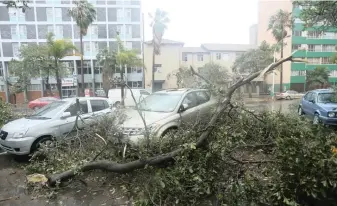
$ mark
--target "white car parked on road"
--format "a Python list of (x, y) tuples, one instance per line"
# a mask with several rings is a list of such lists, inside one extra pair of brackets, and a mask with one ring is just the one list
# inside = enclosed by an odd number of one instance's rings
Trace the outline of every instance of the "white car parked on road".
[(78, 97), (76, 98), (69, 98), (53, 102), (38, 110), (30, 116), (12, 121), (3, 126), (0, 131), (0, 147), (9, 153), (17, 155), (26, 155), (31, 153), (37, 148), (39, 144), (49, 140), (53, 137), (61, 137), (71, 132), (74, 126), (77, 114), (76, 99), (79, 99), (81, 113), (80, 117), (83, 121), (78, 121), (79, 128), (83, 128), (87, 125), (93, 124), (97, 119), (103, 115), (111, 113), (112, 111), (107, 98), (89, 97)]

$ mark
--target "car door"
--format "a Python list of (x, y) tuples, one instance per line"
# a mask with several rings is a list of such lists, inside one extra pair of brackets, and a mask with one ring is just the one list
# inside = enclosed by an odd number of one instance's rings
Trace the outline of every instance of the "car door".
[[(312, 91), (312, 96), (311, 94), (308, 98), (307, 111), (307, 113), (312, 119), (317, 108), (317, 93), (313, 92)], [(313, 101), (315, 102), (312, 102)]]
[(196, 94), (195, 92), (191, 92), (187, 94), (186, 94), (182, 102), (182, 105), (187, 105), (187, 107), (184, 111), (180, 113), (182, 122), (180, 123), (184, 124), (187, 124), (192, 122), (193, 123), (197, 117), (197, 115), (196, 108), (198, 104)]
[(103, 116), (111, 113), (111, 108), (110, 110), (109, 103), (106, 101), (108, 100), (98, 99), (91, 99), (90, 102), (90, 104), (92, 111), (93, 120), (96, 121), (101, 117)]
[[(77, 113), (77, 108), (76, 103), (74, 103), (70, 105), (64, 112), (70, 112), (71, 116), (68, 117), (63, 119), (63, 123), (59, 126), (61, 135), (65, 135), (69, 133), (74, 127), (76, 121)], [(87, 100), (81, 100), (83, 101), (79, 101), (80, 105), (80, 109), (79, 113), (80, 113), (77, 123), (77, 124), (79, 128), (83, 128), (86, 121), (87, 121), (88, 113), (89, 113)]]
[(312, 94), (312, 92), (307, 92), (309, 93), (305, 94), (301, 101), (301, 105), (302, 111), (306, 114), (308, 114), (309, 100)]
[(197, 91), (196, 94), (197, 99), (198, 103), (198, 109), (199, 115), (203, 118), (207, 116), (211, 113), (211, 106), (212, 106), (210, 102), (210, 94), (208, 92), (204, 91)]

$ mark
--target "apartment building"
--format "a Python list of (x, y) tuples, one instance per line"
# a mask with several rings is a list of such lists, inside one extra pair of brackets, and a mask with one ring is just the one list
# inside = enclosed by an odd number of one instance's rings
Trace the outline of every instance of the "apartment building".
[[(329, 60), (332, 55), (336, 53), (335, 45), (337, 44), (337, 33), (333, 30), (322, 33), (313, 28), (303, 31), (304, 26), (302, 21), (299, 18), (302, 7), (294, 7), (291, 0), (281, 1), (277, 0), (273, 1), (267, 0), (259, 0), (258, 25), (258, 42), (259, 44), (264, 40), (271, 44), (275, 44), (276, 42), (270, 31), (267, 31), (268, 23), (271, 16), (281, 9), (292, 13), (295, 20), (292, 30), (287, 31), (290, 37), (284, 39), (286, 45), (284, 48), (284, 56), (289, 56), (294, 51), (298, 50), (294, 55), (294, 57), (307, 59), (308, 63), (295, 63), (287, 62), (283, 64), (283, 90), (291, 89), (300, 92), (309, 90), (306, 84), (306, 72), (322, 66), (327, 68), (331, 71), (330, 73), (329, 82), (335, 84), (337, 80), (337, 64), (331, 64)], [(275, 87), (275, 91), (279, 91), (280, 79), (280, 74), (277, 70), (274, 79)], [(272, 73), (266, 77), (266, 84), (271, 88), (273, 83)], [(280, 58), (280, 53), (276, 54), (276, 58)]]
[[(68, 10), (75, 6), (72, 0), (31, 0), (29, 3), (29, 8), (24, 14), (20, 9), (8, 8), (1, 4), (0, 5), (0, 94), (3, 100), (8, 100), (8, 89), (4, 81), (11, 76), (8, 71), (8, 62), (13, 59), (18, 59), (20, 47), (31, 44), (46, 44), (46, 37), (49, 32), (53, 32), (56, 39), (69, 39), (78, 49), (77, 53), (74, 51), (72, 55), (66, 57), (62, 60), (68, 69), (68, 75), (62, 79), (62, 96), (67, 97), (72, 96), (77, 94), (77, 87), (82, 85), (81, 81), (79, 28), (73, 18), (69, 17)], [(106, 48), (113, 49), (117, 48), (116, 36), (118, 31), (126, 48), (131, 49), (135, 49), (139, 52), (139, 56), (142, 57), (142, 27), (141, 0), (88, 0), (95, 6), (97, 13), (96, 19), (89, 28), (87, 35), (83, 37), (84, 47), (84, 64), (83, 68), (85, 88), (91, 89), (92, 92), (98, 91), (102, 86), (102, 78), (101, 69), (96, 60), (96, 56), (100, 50)], [(143, 73), (142, 68), (127, 68), (127, 80), (130, 87), (143, 87)], [(28, 88), (29, 92), (28, 96), (30, 100), (43, 96), (45, 90), (43, 82), (44, 77), (31, 79), (31, 84)], [(56, 81), (52, 76), (50, 80), (52, 88), (56, 90)], [(22, 95), (17, 95), (20, 99)]]
[[(249, 49), (254, 48), (254, 45), (242, 44), (203, 44), (199, 47), (184, 47), (184, 43), (165, 39), (163, 39), (161, 47), (161, 54), (156, 56), (155, 63), (156, 67), (155, 74), (155, 84), (154, 86), (157, 90), (177, 87), (175, 74), (179, 68), (187, 67), (191, 66), (197, 70), (208, 63), (214, 63), (222, 65), (231, 74), (231, 69), (236, 57)], [(152, 55), (149, 55), (153, 52), (152, 42), (150, 41), (144, 43), (145, 65), (147, 69), (145, 72), (145, 88), (151, 88), (151, 79)], [(262, 83), (263, 79), (256, 79)], [(252, 89), (256, 91), (260, 89)]]

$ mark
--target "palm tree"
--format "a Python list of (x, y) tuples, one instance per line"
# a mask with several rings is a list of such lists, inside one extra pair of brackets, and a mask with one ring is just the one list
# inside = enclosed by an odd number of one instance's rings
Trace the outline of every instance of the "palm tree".
[(80, 29), (80, 37), (81, 67), (81, 80), (82, 84), (81, 89), (82, 95), (84, 95), (84, 84), (83, 63), (83, 38), (87, 33), (88, 28), (96, 18), (96, 11), (93, 5), (86, 0), (78, 0), (72, 2), (77, 6), (69, 11), (70, 16), (75, 19), (77, 25)]
[(160, 45), (162, 41), (162, 38), (166, 29), (167, 29), (167, 24), (168, 24), (170, 20), (169, 20), (167, 12), (164, 11), (160, 9), (156, 9), (155, 13), (153, 15), (149, 13), (149, 17), (153, 20), (152, 21), (150, 25), (152, 27), (153, 41), (152, 39), (153, 49), (152, 69), (152, 92), (154, 92), (154, 81), (155, 63), (155, 55), (159, 55), (160, 53)]
[(48, 50), (50, 56), (53, 60), (54, 61), (54, 65), (53, 69), (55, 73), (55, 77), (57, 82), (57, 89), (59, 93), (60, 98), (62, 98), (61, 81), (61, 73), (63, 68), (59, 65), (59, 61), (63, 58), (69, 54), (74, 50), (76, 50), (76, 48), (72, 43), (71, 41), (63, 40), (54, 40), (54, 34), (50, 32), (47, 36), (47, 40)]
[(320, 88), (323, 88), (328, 82), (329, 74), (329, 70), (325, 67), (316, 67), (315, 69), (311, 71), (307, 71), (306, 77), (306, 81), (309, 87), (312, 86), (312, 87), (318, 84), (319, 84)]
[(103, 66), (102, 71), (102, 86), (105, 93), (106, 97), (108, 97), (108, 92), (111, 87), (111, 84), (114, 72), (114, 68), (116, 67), (116, 53), (108, 50), (109, 49), (103, 49), (105, 50), (101, 50), (97, 55), (97, 60), (100, 65)]
[[(269, 21), (268, 30), (271, 30), (274, 37), (277, 42), (280, 42), (281, 49), (281, 58), (283, 58), (283, 56), (284, 38), (288, 35), (286, 30), (292, 28), (293, 23), (293, 19), (290, 12), (279, 10), (276, 14), (270, 17)], [(283, 67), (281, 63), (280, 68), (280, 92), (282, 92), (283, 82)]]

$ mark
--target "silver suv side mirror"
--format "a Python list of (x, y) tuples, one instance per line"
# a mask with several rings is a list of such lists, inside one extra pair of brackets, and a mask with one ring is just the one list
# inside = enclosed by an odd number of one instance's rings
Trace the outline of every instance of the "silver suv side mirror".
[(71, 116), (71, 113), (69, 112), (64, 112), (61, 117), (61, 119), (65, 119)]
[(187, 110), (188, 108), (188, 104), (182, 104), (179, 109), (179, 112), (183, 112)]

